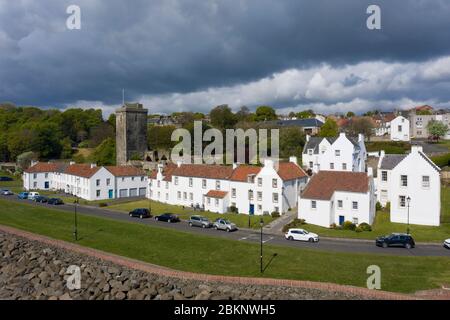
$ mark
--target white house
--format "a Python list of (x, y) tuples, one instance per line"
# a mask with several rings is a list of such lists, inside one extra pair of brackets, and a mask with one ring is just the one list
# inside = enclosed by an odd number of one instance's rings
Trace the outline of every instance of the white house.
[(72, 162), (70, 164), (52, 163), (42, 163), (40, 162), (25, 170), (23, 178), (24, 186), (24, 190), (48, 190), (61, 191), (65, 193), (75, 195), (88, 201), (140, 196), (146, 196), (148, 181), (144, 171), (131, 166), (117, 166), (99, 167), (94, 164), (76, 164)]
[(440, 226), (441, 196), (440, 169), (424, 154), (421, 146), (413, 146), (409, 155), (386, 155), (382, 150), (379, 161), (376, 184), (378, 201), (384, 206), (390, 201), (390, 218), (392, 222), (404, 223), (408, 223), (408, 210), (409, 212), (409, 222), (412, 224), (436, 226)]
[(365, 161), (367, 158), (367, 154), (364, 141), (364, 137), (361, 133), (357, 139), (347, 137), (345, 133), (339, 133), (341, 134), (337, 137), (330, 138), (314, 137), (307, 136), (307, 141), (304, 147), (303, 152), (302, 161), (303, 167), (312, 170), (315, 174), (321, 170), (334, 171), (343, 171), (366, 172)]
[(313, 175), (305, 190), (299, 195), (298, 214), (298, 218), (303, 219), (308, 223), (329, 228), (332, 224), (341, 225), (347, 220), (356, 224), (365, 223), (372, 224), (376, 211), (375, 207), (376, 201), (374, 184), (371, 170), (369, 167), (369, 173), (357, 172), (331, 171), (321, 171)]
[(241, 213), (255, 215), (269, 214), (275, 211), (283, 213), (297, 206), (297, 194), (307, 183), (307, 175), (296, 163), (296, 158), (292, 157), (290, 162), (282, 162), (276, 163), (271, 160), (265, 160), (263, 167), (243, 165), (225, 166), (216, 165), (178, 164), (159, 165), (157, 172), (153, 172), (150, 177), (148, 197), (154, 200), (175, 205), (192, 206), (199, 206), (213, 212), (223, 213), (228, 211), (230, 207), (235, 207)]
[(410, 141), (410, 124), (409, 120), (402, 116), (398, 116), (390, 122), (390, 139), (393, 141)]

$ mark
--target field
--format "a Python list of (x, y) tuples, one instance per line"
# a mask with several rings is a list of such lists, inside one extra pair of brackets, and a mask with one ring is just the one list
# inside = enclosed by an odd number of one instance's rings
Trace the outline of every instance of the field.
[[(242, 276), (261, 276), (259, 272), (259, 244), (248, 243), (213, 237), (196, 235), (162, 228), (87, 216), (79, 214), (79, 244), (112, 253), (180, 270), (203, 273)], [(404, 257), (362, 254), (337, 253), (264, 245), (265, 265), (273, 257), (272, 261), (262, 276), (266, 277), (318, 281), (359, 286), (365, 286), (367, 277), (366, 270), (369, 265), (378, 265), (382, 271), (382, 290), (405, 292), (435, 288), (450, 281), (450, 259), (443, 257)], [(0, 224), (6, 225), (58, 239), (72, 241), (73, 214), (62, 211), (0, 200)]]

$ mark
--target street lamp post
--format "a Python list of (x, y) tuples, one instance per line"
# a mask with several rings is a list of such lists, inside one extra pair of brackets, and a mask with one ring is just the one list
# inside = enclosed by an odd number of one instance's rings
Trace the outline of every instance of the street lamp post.
[(263, 219), (261, 216), (260, 223), (260, 273), (263, 273), (263, 227), (264, 221), (263, 223)]
[(409, 223), (410, 207), (410, 203), (411, 199), (408, 195), (407, 200), (407, 233), (409, 236), (410, 232)]
[(77, 215), (78, 197), (78, 192), (79, 178), (76, 178), (76, 183), (75, 198), (74, 215), (74, 231), (73, 233), (75, 241), (78, 241), (78, 234), (77, 219)]

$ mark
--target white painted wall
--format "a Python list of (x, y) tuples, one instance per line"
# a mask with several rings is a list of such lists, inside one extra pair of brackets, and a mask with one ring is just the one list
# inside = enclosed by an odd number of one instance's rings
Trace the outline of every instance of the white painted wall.
[(402, 116), (397, 117), (391, 121), (390, 128), (390, 139), (393, 141), (410, 141), (410, 124), (409, 120)]

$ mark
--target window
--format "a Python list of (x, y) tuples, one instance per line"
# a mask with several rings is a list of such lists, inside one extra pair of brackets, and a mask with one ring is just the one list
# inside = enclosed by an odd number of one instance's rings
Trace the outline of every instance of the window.
[(193, 185), (193, 178), (189, 178), (189, 187), (192, 187)]
[(215, 206), (218, 207), (219, 205), (219, 199), (216, 198), (215, 201)]
[(193, 201), (193, 193), (190, 193), (190, 200)]
[(258, 205), (257, 208), (257, 209), (259, 212), (262, 211), (262, 205)]
[(231, 202), (231, 207), (236, 207), (236, 203), (235, 202)]
[(330, 163), (330, 170), (334, 170), (334, 163)]
[(428, 176), (422, 176), (422, 187), (425, 188), (429, 188), (430, 186), (430, 177)]
[(406, 196), (401, 196), (403, 195), (399, 196), (399, 204), (400, 208), (405, 208), (406, 206)]
[(167, 202), (169, 198), (169, 194), (167, 193), (165, 194), (166, 196), (165, 197)]
[(157, 187), (160, 188), (160, 180), (158, 180), (157, 183)]
[(181, 193), (179, 190), (177, 193), (177, 198), (180, 199), (181, 199)]
[(165, 186), (166, 184), (166, 189), (170, 188), (169, 187), (169, 182), (166, 181)]
[(203, 179), (202, 182), (202, 188), (205, 189), (206, 189), (207, 183), (206, 179)]
[(209, 206), (211, 202), (211, 198), (207, 197), (207, 203)]
[(99, 197), (100, 197), (100, 190), (96, 190), (96, 196)]
[(381, 190), (380, 197), (381, 195), (381, 199), (383, 202), (387, 201), (388, 197), (388, 193), (387, 190)]
[(183, 192), (183, 199), (186, 200), (187, 200), (187, 192)]
[(400, 124), (398, 127), (398, 132), (402, 132), (402, 127)]
[(276, 179), (272, 179), (272, 186), (273, 188), (277, 188), (278, 180)]
[(160, 192), (157, 193), (157, 198), (160, 199)]
[(421, 136), (422, 135), (422, 131), (418, 130), (417, 133), (417, 135)]
[(232, 188), (232, 198), (236, 198), (236, 189), (234, 188)]
[(131, 180), (134, 181), (135, 177), (132, 177)]
[(107, 186), (109, 186), (111, 181), (110, 182), (110, 178), (109, 177), (106, 181)]
[(278, 193), (273, 193), (273, 201), (274, 203), (278, 203)]
[(313, 149), (308, 149), (308, 155), (312, 155), (313, 153)]
[(317, 208), (317, 204), (316, 201), (312, 200), (311, 203), (311, 209), (316, 209)]
[(249, 200), (253, 200), (253, 191), (251, 190), (249, 190), (248, 193)]
[(381, 177), (383, 182), (387, 182), (388, 178), (387, 173), (387, 171), (382, 171), (381, 174), (382, 174)]
[(221, 185), (219, 180), (216, 180), (216, 190), (220, 190), (220, 185)]
[(33, 182), (33, 188), (36, 189), (37, 187), (37, 182)]
[(407, 175), (401, 175), (400, 178), (400, 184), (402, 187), (406, 187), (408, 186), (408, 182)]
[(45, 177), (47, 180), (48, 177), (48, 173), (45, 173)]
[(340, 156), (340, 150), (335, 150), (335, 156), (338, 157)]
[(178, 177), (175, 177), (174, 182), (175, 185), (178, 185)]
[(313, 163), (311, 160), (309, 163), (309, 168), (312, 169), (313, 167)]
[(343, 171), (347, 170), (347, 164), (346, 163), (342, 163), (342, 170), (345, 170)]
[(142, 177), (144, 176), (140, 177), (141, 182), (145, 181), (144, 180), (144, 177)]
[(33, 178), (36, 179), (37, 178), (37, 174), (35, 174), (37, 173), (33, 174)]
[(341, 209), (343, 208), (343, 201), (342, 200), (338, 200), (338, 208)]
[(353, 201), (352, 204), (352, 209), (354, 210), (358, 210), (358, 202), (357, 201)]
[(262, 200), (262, 192), (258, 191), (257, 194), (257, 200), (260, 201)]
[(359, 221), (358, 218), (353, 218), (353, 223), (356, 225), (358, 225)]
[(279, 212), (279, 207), (274, 207), (274, 211), (277, 212)]
[(97, 179), (96, 182), (96, 186), (99, 186), (100, 184), (100, 179)]
[(124, 176), (123, 178), (122, 176), (122, 182), (126, 181), (125, 180)]
[(262, 185), (262, 178), (258, 178), (257, 180), (258, 182), (258, 186), (261, 187)]

